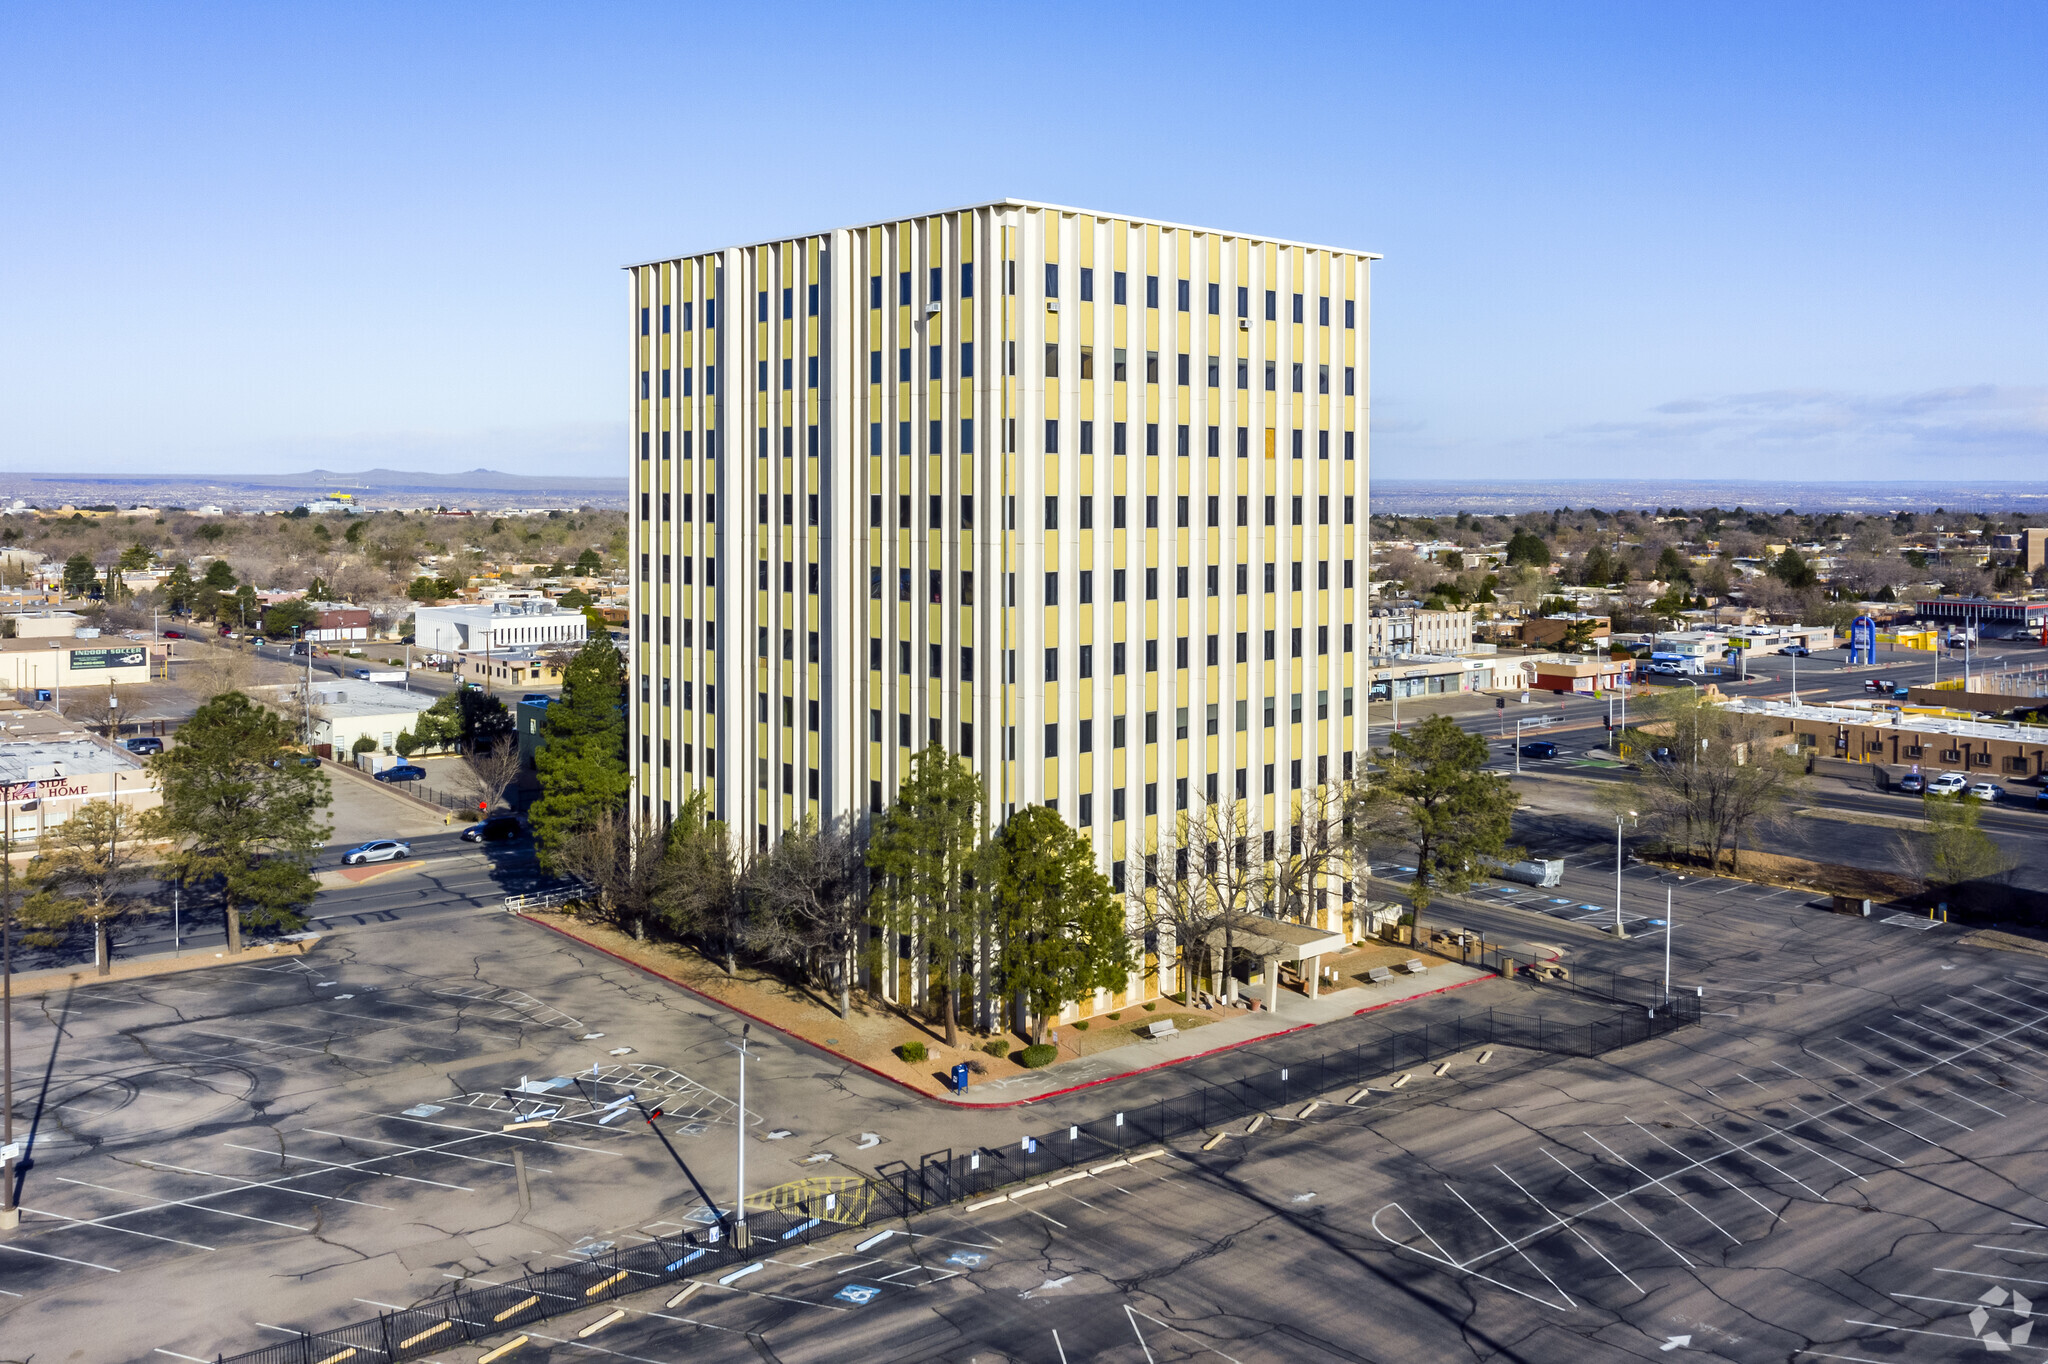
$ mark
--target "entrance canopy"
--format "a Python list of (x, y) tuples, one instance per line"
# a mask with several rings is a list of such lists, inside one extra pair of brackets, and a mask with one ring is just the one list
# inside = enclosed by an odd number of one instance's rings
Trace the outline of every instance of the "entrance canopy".
[[(1238, 950), (1259, 958), (1284, 962), (1297, 962), (1343, 951), (1346, 944), (1341, 932), (1329, 932), (1307, 925), (1291, 923), (1261, 916), (1239, 921), (1233, 935), (1233, 946)], [(1220, 950), (1224, 941), (1222, 929), (1216, 929), (1209, 935), (1208, 944)]]

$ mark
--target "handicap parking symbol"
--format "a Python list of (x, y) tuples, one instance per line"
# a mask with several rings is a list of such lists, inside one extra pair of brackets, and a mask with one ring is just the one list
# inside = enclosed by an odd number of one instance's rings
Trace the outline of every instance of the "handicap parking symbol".
[(954, 1251), (946, 1257), (945, 1263), (967, 1269), (979, 1268), (987, 1262), (987, 1256), (977, 1251)]
[(849, 1283), (834, 1295), (835, 1299), (858, 1305), (866, 1305), (879, 1295), (880, 1288)]

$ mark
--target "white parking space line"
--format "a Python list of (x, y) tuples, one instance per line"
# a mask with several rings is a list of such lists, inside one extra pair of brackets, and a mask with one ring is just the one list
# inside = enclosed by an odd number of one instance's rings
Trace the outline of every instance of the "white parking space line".
[[(506, 1168), (513, 1168), (513, 1163), (444, 1149), (426, 1148), (354, 1134), (346, 1134), (323, 1129), (309, 1129), (297, 1129), (307, 1133), (331, 1137), (344, 1142), (361, 1142), (374, 1145), (398, 1147), (405, 1153), (421, 1153), (430, 1152), (436, 1155)], [(528, 1166), (528, 1173), (554, 1173), (549, 1167)]]
[[(1586, 1237), (1575, 1224), (1563, 1223), (1572, 1234), (1604, 1261), (1618, 1275), (1641, 1294), (1646, 1291), (1603, 1251)], [(1528, 1198), (1530, 1202), (1551, 1219), (1564, 1222), (1531, 1192), (1503, 1168), (1497, 1164), (1493, 1167)]]
[[(223, 1147), (254, 1153), (269, 1158), (317, 1165), (335, 1170), (355, 1170), (360, 1168), (360, 1163), (353, 1164), (328, 1161), (291, 1153), (222, 1142)], [(368, 1171), (378, 1177), (418, 1183), (460, 1192), (473, 1193), (474, 1188), (393, 1173), (389, 1171)], [(387, 1159), (392, 1157), (379, 1156), (373, 1159)]]
[[(311, 1227), (289, 1224), (212, 1207), (202, 1207), (197, 1210), (233, 1219), (252, 1221), (303, 1232), (312, 1231)], [(138, 1193), (109, 1186), (57, 1176), (52, 1176), (61, 1182), (121, 1194), (130, 1197), (153, 1198), (154, 1195)], [(149, 1208), (139, 1209), (135, 1211), (149, 1211), (159, 1207), (198, 1207), (192, 1200), (176, 1200), (152, 1204)]]
[(1646, 1181), (1645, 1187), (1662, 1187), (1670, 1195), (1735, 1245), (1742, 1245), (1741, 1240), (1721, 1226), (1685, 1198), (1682, 1192), (1668, 1186), (1665, 1182), (1702, 1165), (1701, 1161), (1695, 1160), (1689, 1166), (1664, 1176), (1652, 1177), (1589, 1132), (1581, 1130), (1583, 1135), (1609, 1153), (1615, 1160)]
[(142, 1238), (156, 1240), (210, 1252), (217, 1248), (202, 1244), (84, 1219), (18, 1204), (22, 1212), (50, 1218), (69, 1225), (57, 1229), (62, 1230), (71, 1227), (95, 1226)]
[[(184, 1200), (169, 1200), (154, 1206), (200, 1206), (200, 1200), (223, 1196), (252, 1189), (275, 1189), (281, 1192), (316, 1200), (341, 1202), (381, 1211), (391, 1211), (390, 1207), (330, 1194), (322, 1194), (283, 1187), (289, 1181), (303, 1176), (289, 1175), (273, 1181), (251, 1181), (244, 1176), (232, 1175), (143, 1159), (136, 1163), (152, 1168), (232, 1181), (239, 1187)], [(152, 1207), (134, 1210), (134, 1212), (151, 1211)]]
[(103, 1271), (110, 1273), (118, 1273), (123, 1272), (116, 1268), (45, 1252), (33, 1250), (6, 1242), (0, 1240), (0, 1251), (7, 1251)]
[[(527, 1136), (517, 1133), (504, 1133), (489, 1129), (476, 1129), (461, 1125), (416, 1118), (401, 1114), (364, 1114), (368, 1116), (469, 1133), (478, 1136), (502, 1137), (507, 1139), (616, 1158), (626, 1158), (626, 1153), (595, 1148), (573, 1143)], [(433, 1151), (440, 1148), (421, 1148)]]

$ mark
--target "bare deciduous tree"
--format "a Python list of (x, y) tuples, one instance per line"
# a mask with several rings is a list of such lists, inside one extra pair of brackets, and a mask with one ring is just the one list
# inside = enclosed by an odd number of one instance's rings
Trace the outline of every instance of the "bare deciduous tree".
[(454, 777), (459, 790), (482, 811), (486, 812), (503, 798), (504, 791), (519, 776), (520, 760), (516, 740), (505, 738), (475, 745), (454, 770)]
[(584, 884), (593, 893), (590, 902), (601, 918), (624, 925), (639, 940), (644, 940), (649, 918), (673, 923), (677, 907), (685, 896), (681, 867), (668, 854), (669, 830), (652, 822), (636, 824), (620, 811), (604, 811), (586, 827), (571, 835), (555, 858), (556, 867)]
[(1203, 805), (1179, 815), (1173, 832), (1142, 855), (1143, 881), (1127, 890), (1143, 932), (1154, 933), (1163, 953), (1170, 938), (1178, 958), (1177, 975), (1181, 989), (1192, 1002), (1194, 973), (1210, 964), (1210, 953), (1220, 947), (1220, 963), (1210, 968), (1227, 1000), (1235, 998), (1235, 978), (1231, 968), (1236, 936), (1252, 927), (1276, 894), (1277, 875), (1264, 856), (1263, 837), (1247, 802), (1235, 800)]
[(860, 929), (866, 919), (867, 876), (863, 850), (843, 823), (822, 828), (809, 816), (748, 867), (743, 884), (749, 910), (744, 939), (749, 948), (772, 960), (786, 962), (837, 991), (841, 1018), (849, 1017), (851, 983)]
[[(1645, 831), (1687, 851), (1702, 854), (1709, 868), (1718, 867), (1723, 848), (1730, 850), (1731, 866), (1739, 864), (1740, 842), (1757, 826), (1774, 815), (1801, 781), (1801, 762), (1784, 751), (1788, 740), (1775, 734), (1766, 716), (1728, 710), (1712, 702), (1673, 692), (1656, 699), (1642, 728), (1633, 727), (1624, 739), (1630, 752), (1645, 759), (1635, 781), (1613, 789), (1607, 799), (1619, 811), (1635, 811)], [(1659, 747), (1669, 750), (1661, 759), (1651, 757)]]

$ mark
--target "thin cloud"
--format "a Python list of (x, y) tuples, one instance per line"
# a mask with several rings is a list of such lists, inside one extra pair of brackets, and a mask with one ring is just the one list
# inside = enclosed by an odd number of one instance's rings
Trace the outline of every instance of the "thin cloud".
[(1778, 390), (1669, 401), (1634, 420), (1580, 424), (1549, 433), (1549, 441), (1592, 449), (1628, 447), (1664, 455), (1683, 451), (1712, 456), (1780, 455), (1807, 460), (1840, 454), (1885, 461), (1922, 460), (1956, 453), (1976, 459), (2038, 461), (2048, 457), (2048, 388), (1982, 385), (1890, 394), (1870, 394), (1825, 390)]

